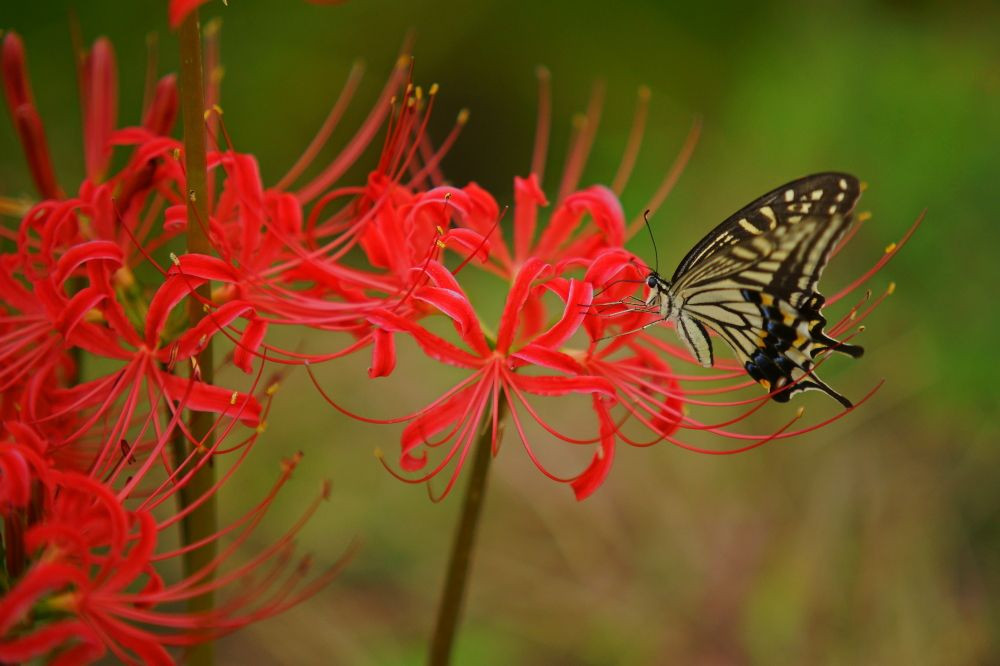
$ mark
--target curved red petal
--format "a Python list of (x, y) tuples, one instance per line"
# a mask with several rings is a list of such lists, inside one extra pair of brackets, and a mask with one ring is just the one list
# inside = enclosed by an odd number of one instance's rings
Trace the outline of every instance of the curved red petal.
[(510, 350), (521, 314), (528, 299), (531, 295), (531, 287), (534, 281), (543, 275), (550, 267), (538, 258), (532, 257), (523, 264), (518, 272), (510, 289), (501, 318), (497, 336), (497, 351), (506, 355)]
[(604, 482), (612, 466), (615, 450), (615, 426), (605, 408), (598, 398), (594, 398), (595, 411), (598, 415), (600, 423), (600, 445), (587, 468), (578, 476), (572, 480), (570, 484), (578, 501), (587, 498)]
[(165, 373), (160, 373), (160, 380), (168, 398), (175, 401), (183, 401), (183, 407), (195, 411), (209, 412), (235, 416), (246, 425), (252, 427), (259, 425), (262, 411), (261, 405), (253, 396), (216, 385), (211, 385)]
[(490, 351), (472, 304), (464, 294), (452, 290), (433, 287), (428, 287), (417, 292), (415, 298), (433, 306), (449, 317), (453, 322), (457, 331), (463, 340), (473, 351), (482, 356), (488, 355)]
[(393, 333), (383, 328), (374, 328), (373, 333), (374, 341), (371, 364), (368, 370), (368, 376), (372, 378), (389, 376), (395, 368), (396, 362), (395, 342)]

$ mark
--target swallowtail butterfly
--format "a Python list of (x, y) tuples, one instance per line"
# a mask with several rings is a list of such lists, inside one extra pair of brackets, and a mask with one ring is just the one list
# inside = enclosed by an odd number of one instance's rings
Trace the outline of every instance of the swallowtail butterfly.
[(658, 313), (661, 321), (671, 322), (693, 357), (704, 367), (713, 366), (713, 350), (707, 329), (711, 329), (730, 345), (747, 373), (779, 402), (786, 402), (795, 392), (814, 388), (825, 392), (849, 409), (851, 402), (814, 375), (814, 360), (819, 353), (829, 349), (860, 358), (863, 348), (838, 342), (823, 333), (827, 321), (821, 313), (825, 298), (817, 291), (817, 282), (832, 251), (851, 223), (851, 212), (860, 194), (859, 180), (844, 173), (822, 173), (795, 180), (760, 197), (719, 224), (686, 255), (668, 282), (654, 269), (644, 280), (651, 293), (644, 305)]

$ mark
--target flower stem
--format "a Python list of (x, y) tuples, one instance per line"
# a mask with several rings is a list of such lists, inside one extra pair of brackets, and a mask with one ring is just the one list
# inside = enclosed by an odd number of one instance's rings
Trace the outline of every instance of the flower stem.
[[(205, 229), (208, 222), (208, 202), (204, 113), (205, 109), (201, 33), (198, 11), (194, 9), (185, 19), (178, 31), (180, 58), (180, 99), (183, 125), (185, 166), (187, 189), (187, 252), (209, 254), (213, 251)], [(210, 496), (181, 522), (183, 544), (190, 544), (206, 539), (217, 532), (216, 504), (214, 494)], [(213, 464), (209, 459), (180, 490), (179, 501), (184, 508), (211, 491), (216, 476)], [(205, 545), (184, 554), (185, 577), (193, 575), (210, 564), (217, 554), (215, 541), (208, 539)], [(208, 412), (190, 412), (189, 423), (191, 436), (206, 448), (211, 448), (211, 442), (206, 440), (213, 424)], [(213, 349), (209, 340), (190, 372), (208, 385), (213, 381)], [(214, 649), (210, 641), (191, 647), (185, 662), (197, 666), (211, 665), (214, 661)], [(211, 611), (215, 602), (211, 591), (188, 601), (188, 612), (201, 614)], [(198, 299), (189, 298), (189, 326), (194, 327), (205, 314)], [(190, 452), (182, 434), (175, 439), (175, 453), (182, 461)], [(210, 299), (211, 287), (207, 284), (197, 290), (204, 300)], [(209, 575), (201, 582), (206, 588), (211, 579)]]
[[(455, 636), (463, 605), (472, 558), (473, 548), (486, 489), (487, 474), (492, 457), (493, 443), (491, 415), (487, 415), (482, 432), (475, 445), (474, 459), (463, 503), (460, 519), (455, 532), (446, 578), (438, 608), (438, 612), (428, 660), (429, 666), (443, 666), (449, 664)], [(497, 420), (502, 422), (507, 403), (501, 399), (498, 409)], [(498, 431), (497, 440), (501, 438), (502, 432)]]

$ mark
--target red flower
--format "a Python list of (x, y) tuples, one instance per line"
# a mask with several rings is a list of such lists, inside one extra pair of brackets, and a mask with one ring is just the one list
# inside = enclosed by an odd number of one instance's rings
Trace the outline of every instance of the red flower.
[[(404, 471), (417, 475), (409, 481), (424, 482), (451, 466), (452, 470), (441, 496), (446, 495), (454, 484), (483, 418), (490, 417), (493, 441), (496, 448), (500, 401), (511, 406), (511, 415), (516, 429), (531, 459), (548, 477), (586, 489), (590, 476), (600, 473), (598, 463), (570, 478), (560, 478), (550, 473), (538, 459), (522, 425), (521, 409), (544, 424), (527, 399), (527, 395), (562, 396), (585, 394), (613, 400), (614, 392), (606, 380), (586, 375), (575, 360), (557, 350), (579, 327), (585, 315), (578, 303), (588, 301), (591, 289), (585, 282), (569, 281), (561, 314), (545, 331), (542, 320), (525, 320), (523, 311), (540, 296), (539, 286), (547, 280), (552, 268), (534, 257), (521, 266), (510, 289), (494, 343), (490, 343), (471, 302), (452, 274), (438, 262), (429, 262), (426, 271), (430, 285), (416, 289), (413, 298), (450, 318), (463, 345), (455, 345), (408, 318), (386, 309), (370, 316), (372, 323), (389, 333), (401, 332), (410, 335), (427, 355), (441, 362), (471, 370), (471, 375), (416, 413), (399, 420), (409, 421), (402, 435), (400, 465)], [(376, 348), (374, 367), (392, 367), (395, 363), (393, 347), (386, 336)], [(426, 471), (429, 449), (444, 448), (443, 456)], [(594, 458), (598, 460), (605, 454), (599, 449)]]
[[(173, 76), (160, 79), (140, 127), (115, 129), (117, 94), (113, 51), (103, 39), (80, 62), (86, 179), (69, 197), (57, 185), (29, 86), (21, 40), (10, 32), (3, 41), (2, 68), (6, 97), (42, 202), (23, 207), (0, 201), (0, 212), (20, 217), (16, 231), (3, 234), (13, 251), (0, 256), (0, 512), (4, 520), (6, 594), (0, 601), (0, 661), (21, 661), (44, 655), (68, 663), (88, 662), (108, 652), (131, 663), (164, 663), (171, 659), (165, 647), (191, 645), (284, 609), (322, 586), (330, 574), (309, 578), (304, 564), (292, 564), (290, 540), (303, 523), (297, 522), (283, 539), (252, 556), (245, 566), (229, 567), (230, 555), (248, 539), (299, 459), (295, 456), (284, 466), (276, 487), (242, 517), (207, 538), (228, 543), (216, 559), (184, 580), (170, 584), (160, 577), (164, 564), (201, 544), (172, 548), (163, 536), (230, 479), (257, 439), (273, 390), (254, 396), (264, 362), (246, 393), (202, 382), (195, 358), (200, 350), (222, 332), (234, 340), (232, 363), (249, 373), (267, 328), (252, 304), (235, 293), (208, 302), (194, 291), (214, 276), (180, 269), (181, 261), (163, 247), (188, 224), (177, 216), (185, 200), (186, 184), (176, 141), (169, 136), (178, 104)], [(293, 195), (278, 193), (269, 201), (257, 196), (253, 158), (226, 152), (211, 155), (231, 175), (210, 219), (195, 222), (211, 225), (220, 246), (244, 249), (231, 257), (239, 266), (276, 261), (273, 238), (259, 239), (269, 205), (281, 222), (300, 209)], [(218, 465), (223, 477), (204, 494), (175, 511), (176, 495), (209, 463)], [(176, 612), (177, 603), (226, 587), (234, 591), (228, 602), (200, 615)], [(218, 414), (208, 435), (197, 440), (181, 419), (185, 409)], [(167, 448), (180, 437), (188, 440), (190, 455), (178, 461)], [(194, 305), (208, 313), (194, 326), (176, 312)], [(109, 170), (115, 148), (130, 151), (121, 169)], [(84, 359), (89, 380), (80, 382), (78, 361)], [(240, 423), (251, 428), (238, 442)]]
[[(35, 562), (0, 600), (0, 660), (21, 661), (52, 654), (65, 663), (88, 663), (109, 651), (124, 663), (174, 664), (167, 647), (183, 646), (213, 638), (283, 610), (316, 591), (335, 573), (337, 566), (311, 580), (308, 576), (308, 559), (293, 563), (291, 539), (317, 507), (318, 498), (280, 540), (263, 549), (242, 566), (227, 566), (231, 554), (248, 540), (279, 490), (289, 478), (299, 458), (287, 461), (274, 488), (259, 504), (209, 539), (229, 541), (214, 560), (186, 579), (171, 584), (164, 581), (159, 570), (192, 546), (177, 549), (163, 543), (160, 534), (173, 529), (181, 514), (159, 522), (150, 510), (173, 496), (181, 485), (163, 484), (135, 509), (126, 509), (124, 503), (137, 486), (130, 483), (116, 493), (106, 484), (77, 473), (46, 470), (37, 479), (45, 485), (37, 515), (24, 537), (24, 549)], [(196, 613), (177, 611), (178, 603), (209, 591), (230, 592), (213, 610)], [(5, 484), (9, 480), (11, 453), (0, 456), (0, 468)], [(223, 484), (231, 475), (235, 466), (222, 479)]]

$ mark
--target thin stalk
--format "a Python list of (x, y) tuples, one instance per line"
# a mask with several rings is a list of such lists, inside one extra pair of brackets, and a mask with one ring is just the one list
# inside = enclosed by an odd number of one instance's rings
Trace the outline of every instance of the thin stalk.
[[(201, 32), (198, 11), (193, 10), (181, 25), (178, 32), (180, 56), (180, 98), (183, 126), (185, 167), (187, 187), (187, 252), (212, 254), (212, 247), (204, 228), (208, 221), (208, 202), (204, 114), (205, 110)], [(189, 545), (217, 533), (216, 501), (213, 494), (181, 522), (182, 542)], [(187, 507), (209, 492), (215, 481), (214, 463), (209, 459), (179, 491), (179, 501), (182, 507)], [(216, 543), (210, 539), (206, 544), (185, 554), (183, 560), (185, 575), (190, 576), (206, 567), (216, 556)], [(206, 439), (213, 423), (208, 412), (190, 412), (189, 428), (193, 438), (209, 450), (212, 443)], [(208, 385), (212, 383), (214, 362), (212, 345), (210, 341), (197, 357), (197, 363), (190, 371)], [(211, 665), (214, 661), (214, 645), (207, 642), (191, 647), (185, 662), (197, 666)], [(207, 592), (188, 601), (188, 610), (192, 613), (209, 613), (215, 604), (213, 592)], [(205, 316), (198, 299), (191, 297), (189, 301), (189, 326), (194, 326)], [(189, 452), (183, 435), (175, 438), (175, 457), (183, 460)], [(211, 287), (207, 284), (199, 288), (198, 292), (204, 299), (210, 299)], [(211, 575), (202, 581), (208, 588)]]
[[(444, 666), (450, 663), (452, 649), (456, 632), (461, 615), (471, 566), (474, 545), (486, 489), (487, 474), (492, 457), (493, 444), (492, 440), (491, 415), (487, 414), (482, 431), (475, 445), (474, 457), (459, 522), (456, 528), (446, 578), (438, 608), (438, 612), (428, 660), (429, 666)], [(502, 422), (507, 404), (502, 399), (499, 404), (497, 419)], [(498, 440), (502, 435), (502, 430), (497, 434)]]

